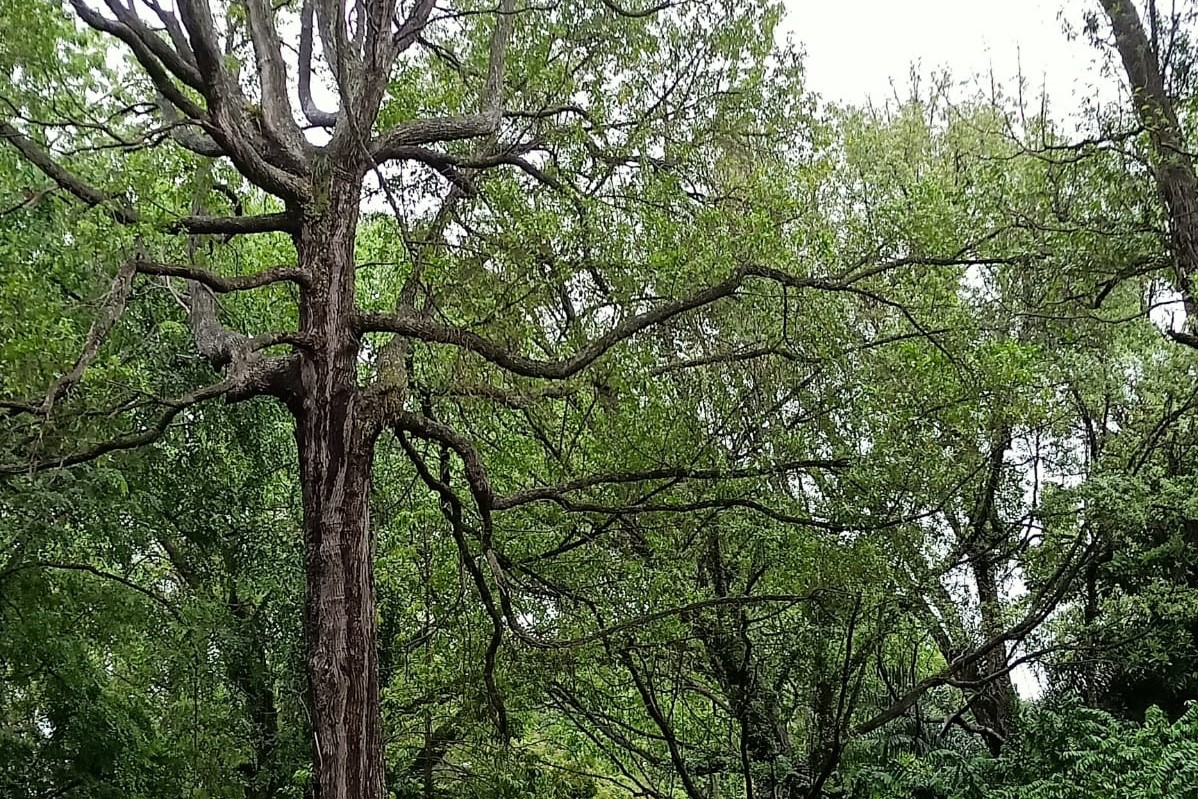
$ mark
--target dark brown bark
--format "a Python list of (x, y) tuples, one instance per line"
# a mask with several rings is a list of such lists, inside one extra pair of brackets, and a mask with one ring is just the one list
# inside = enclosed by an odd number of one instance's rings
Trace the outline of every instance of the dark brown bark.
[[(1131, 0), (1102, 0), (1101, 4), (1111, 24), (1116, 46), (1125, 70), (1132, 93), (1136, 115), (1149, 134), (1154, 156), (1155, 179), (1167, 217), (1175, 274), (1175, 288), (1182, 295), (1189, 327), (1198, 321), (1198, 299), (1194, 294), (1193, 278), (1198, 268), (1198, 180), (1173, 103), (1167, 92), (1163, 70), (1151, 45), (1142, 21)], [(1184, 334), (1176, 338), (1192, 346), (1198, 346), (1198, 340)]]
[[(1004, 427), (994, 438), (988, 458), (987, 476), (978, 505), (974, 510), (971, 529), (963, 545), (978, 595), (982, 637), (985, 641), (1001, 636), (1004, 626), (998, 576), (999, 560), (1007, 544), (1007, 536), (998, 513), (997, 503), (1007, 450), (1011, 444), (1011, 432)], [(1006, 641), (1001, 641), (965, 670), (962, 676), (967, 681), (982, 681), (982, 685), (970, 701), (970, 707), (992, 754), (997, 757), (1013, 728), (1018, 701), (1008, 666), (1009, 652)]]
[(375, 597), (369, 503), (375, 432), (362, 405), (356, 376), (358, 344), (352, 325), (354, 302), (353, 246), (358, 213), (359, 183), (342, 179), (327, 180), (327, 203), (305, 219), (296, 240), (301, 268), (311, 276), (311, 284), (301, 300), (300, 329), (313, 342), (301, 360), (302, 399), (295, 411), (304, 516), (304, 541), (306, 580), (305, 623), (315, 769), (319, 799), (373, 799), (384, 796), (381, 719), (380, 715)]
[[(970, 708), (992, 754), (998, 756), (1013, 729), (1018, 702), (1008, 666), (1010, 653), (1004, 640), (994, 646), (973, 664), (963, 670), (962, 679), (967, 682), (981, 682), (982, 686), (970, 701)], [(985, 639), (1001, 635), (1004, 627), (1000, 614), (1001, 602), (995, 577), (996, 566), (991, 551), (970, 555), (970, 565), (978, 592), (982, 632)]]

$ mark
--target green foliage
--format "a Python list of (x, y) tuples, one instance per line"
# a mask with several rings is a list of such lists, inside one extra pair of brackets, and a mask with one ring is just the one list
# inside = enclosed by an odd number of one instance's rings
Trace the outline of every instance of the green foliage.
[[(947, 82), (892, 108), (846, 109), (822, 105), (806, 91), (799, 55), (772, 42), (782, 7), (768, 2), (686, 3), (646, 17), (618, 13), (611, 3), (564, 0), (516, 30), (509, 56), (508, 108), (549, 109), (568, 97), (587, 110), (510, 125), (554, 150), (542, 168), (564, 191), (517, 169), (479, 173), (438, 247), (413, 245), (438, 231), (443, 174), (405, 166), (387, 177), (401, 210), (369, 202), (354, 243), (359, 306), (389, 313), (418, 263), (430, 315), (531, 358), (568, 357), (635, 314), (724, 281), (743, 266), (777, 270), (793, 285), (758, 279), (620, 344), (580, 375), (551, 383), (503, 372), (463, 349), (407, 339), (405, 407), (458, 431), (480, 457), (499, 506), (484, 541), (481, 509), (468, 504), (463, 536), (416, 466), (425, 466), (468, 499), (461, 453), (426, 441), (379, 440), (371, 501), (388, 789), (396, 799), (795, 796), (1009, 798), (1198, 797), (1198, 625), (1198, 498), (1193, 355), (1163, 336), (1146, 309), (1170, 277), (1155, 193), (1146, 187), (1138, 139), (1077, 147), (1047, 119), (1027, 121), (1002, 96), (951, 102)], [(224, 277), (251, 275), (295, 257), (288, 235), (184, 240), (160, 227), (190, 212), (196, 190), (224, 184), (251, 214), (280, 208), (226, 165), (211, 166), (164, 137), (158, 147), (116, 147), (99, 122), (131, 140), (154, 132), (146, 115), (124, 111), (149, 96), (145, 80), (53, 3), (0, 1), (0, 25), (31, 33), (0, 40), (0, 93), (24, 130), (77, 174), (137, 205), (143, 224), (119, 227), (101, 208), (83, 208), (5, 145), (1, 154), (0, 244), (0, 465), (31, 464), (0, 483), (0, 796), (295, 799), (311, 794), (313, 739), (302, 630), (305, 584), (294, 429), (287, 410), (264, 401), (190, 406), (152, 443), (60, 470), (54, 457), (149, 428), (171, 401), (216, 379), (179, 308), (181, 281), (141, 279), (84, 377), (45, 414), (22, 411), (75, 363), (124, 258), (201, 264)], [(461, 20), (437, 26), (394, 74), (375, 127), (477, 110), (493, 23), (492, 3), (460, 2)], [(299, 328), (295, 287), (278, 284), (221, 298), (223, 324), (244, 334)], [(1017, 701), (1007, 665), (1028, 653), (1045, 670), (1046, 698)], [(358, 365), (363, 386), (381, 376), (386, 336), (368, 333)], [(249, 65), (252, 47), (238, 37), (227, 58)], [(465, 159), (477, 142), (451, 141), (444, 152)], [(245, 9), (233, 3), (226, 24), (241, 32)], [(658, 96), (671, 83), (685, 87), (677, 104)], [(488, 608), (480, 584), (511, 607)], [(966, 657), (995, 636), (1003, 646)], [(221, 214), (231, 198), (209, 191)], [(501, 705), (510, 735), (496, 735)]]
[(1174, 723), (1157, 708), (1150, 709), (1143, 724), (1125, 722), (1071, 700), (1035, 708), (1024, 715), (1019, 734), (997, 760), (953, 749), (939, 749), (923, 754), (903, 754), (891, 762), (863, 768), (846, 780), (852, 786), (847, 795), (864, 799), (894, 799), (919, 796), (934, 799), (1100, 799), (1120, 797), (1131, 799), (1178, 799), (1198, 795), (1198, 705), (1193, 705)]

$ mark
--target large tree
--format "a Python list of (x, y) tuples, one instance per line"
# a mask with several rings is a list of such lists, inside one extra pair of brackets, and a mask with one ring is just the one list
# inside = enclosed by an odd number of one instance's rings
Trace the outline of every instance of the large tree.
[[(475, 530), (481, 552), (472, 576), (496, 624), (486, 672), (493, 713), (501, 731), (507, 726), (493, 671), (502, 614), (514, 629), (520, 624), (504, 598), (504, 562), (492, 551), (492, 511), (543, 499), (533, 495), (497, 502), (475, 444), (437, 417), (428, 382), (437, 373), (449, 394), (506, 397), (618, 391), (613, 375), (584, 378), (615, 347), (735, 293), (752, 277), (795, 288), (842, 288), (872, 273), (876, 263), (800, 276), (761, 262), (770, 245), (717, 249), (745, 233), (730, 230), (704, 243), (668, 224), (671, 207), (688, 202), (727, 217), (729, 208), (712, 197), (719, 169), (762, 146), (746, 125), (755, 110), (785, 133), (795, 97), (762, 103), (770, 63), (774, 8), (759, 3), (625, 7), (611, 0), (546, 5), (308, 0), (298, 3), (180, 1), (175, 4), (70, 1), (71, 19), (42, 4), (8, 8), (6, 25), (42, 23), (48, 34), (7, 46), (11, 70), (0, 137), (52, 183), (21, 206), (35, 208), (52, 192), (70, 195), (91, 209), (87, 229), (110, 237), (113, 280), (68, 367), (41, 397), (5, 401), (6, 417), (31, 431), (3, 469), (12, 476), (70, 465), (151, 443), (200, 401), (273, 397), (293, 420), (302, 500), (306, 593), (304, 622), (316, 782), (323, 799), (383, 796), (384, 784), (371, 500), (372, 470), (380, 435), (392, 430), (455, 521), (455, 532)], [(186, 306), (195, 348), (224, 377), (145, 405), (97, 388), (88, 376), (123, 346), (122, 322), (143, 278), (187, 280)], [(408, 441), (431, 440), (459, 459), (478, 525), (464, 526), (446, 464), (435, 474)], [(223, 323), (216, 298), (269, 291), (267, 326), (240, 331)], [(397, 230), (380, 243), (361, 223), (365, 195), (392, 212)], [(100, 439), (77, 410), (89, 405), (117, 420)], [(566, 485), (566, 489), (667, 477), (660, 470)], [(133, 60), (115, 63), (102, 50), (119, 42)], [(282, 233), (261, 245), (238, 245), (236, 237)], [(689, 354), (683, 335), (666, 353), (674, 359)], [(530, 388), (530, 380), (564, 384), (564, 389)], [(362, 278), (380, 262), (391, 270)]]

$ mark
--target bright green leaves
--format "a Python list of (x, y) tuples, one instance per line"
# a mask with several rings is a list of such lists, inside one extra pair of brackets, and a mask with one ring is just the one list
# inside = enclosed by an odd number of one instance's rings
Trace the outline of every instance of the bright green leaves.
[(954, 799), (1161, 799), (1190, 796), (1198, 774), (1198, 707), (1171, 724), (1159, 710), (1150, 711), (1143, 727), (1118, 721), (1103, 713), (1066, 701), (1028, 712), (1021, 735), (999, 761), (945, 749), (919, 756), (907, 755), (885, 770), (865, 769), (852, 780), (854, 799), (887, 799), (922, 795)]

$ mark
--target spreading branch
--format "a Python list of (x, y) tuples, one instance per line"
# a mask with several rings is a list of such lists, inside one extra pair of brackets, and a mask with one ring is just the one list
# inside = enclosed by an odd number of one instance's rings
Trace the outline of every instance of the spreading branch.
[(231, 402), (262, 394), (279, 392), (285, 380), (290, 380), (291, 362), (283, 359), (271, 359), (262, 363), (259, 368), (232, 373), (221, 382), (195, 390), (179, 397), (161, 401), (165, 408), (153, 422), (138, 431), (115, 437), (69, 453), (32, 459), (28, 462), (15, 464), (0, 464), (0, 475), (24, 475), (60, 468), (65, 468), (92, 461), (111, 453), (139, 448), (157, 441), (168, 429), (177, 416), (187, 409), (214, 398), (223, 397)]
[[(88, 206), (102, 208), (116, 222), (127, 225), (142, 224), (142, 216), (123, 199), (102, 191), (63, 167), (36, 143), (6, 121), (0, 120), (0, 139), (9, 143), (29, 162), (40, 170), (61, 188)], [(261, 215), (226, 217), (199, 215), (182, 218), (160, 225), (165, 232), (236, 235), (270, 232), (292, 232), (298, 227), (298, 219), (294, 214), (282, 212)]]
[(836, 470), (849, 468), (852, 462), (847, 459), (808, 459), (788, 461), (769, 466), (734, 469), (696, 469), (681, 467), (667, 467), (639, 472), (627, 472), (592, 475), (560, 485), (528, 489), (506, 497), (497, 498), (494, 502), (495, 510), (504, 510), (532, 503), (546, 501), (559, 501), (566, 494), (606, 485), (615, 485), (663, 480), (680, 481), (722, 481), (784, 474), (797, 471), (816, 469)]
[(135, 269), (132, 264), (126, 264), (118, 272), (100, 312), (87, 333), (81, 353), (71, 369), (53, 382), (40, 409), (43, 415), (48, 417), (52, 411), (54, 403), (74, 387), (82, 378), (85, 372), (97, 355), (103, 343), (123, 312), (132, 288)]

